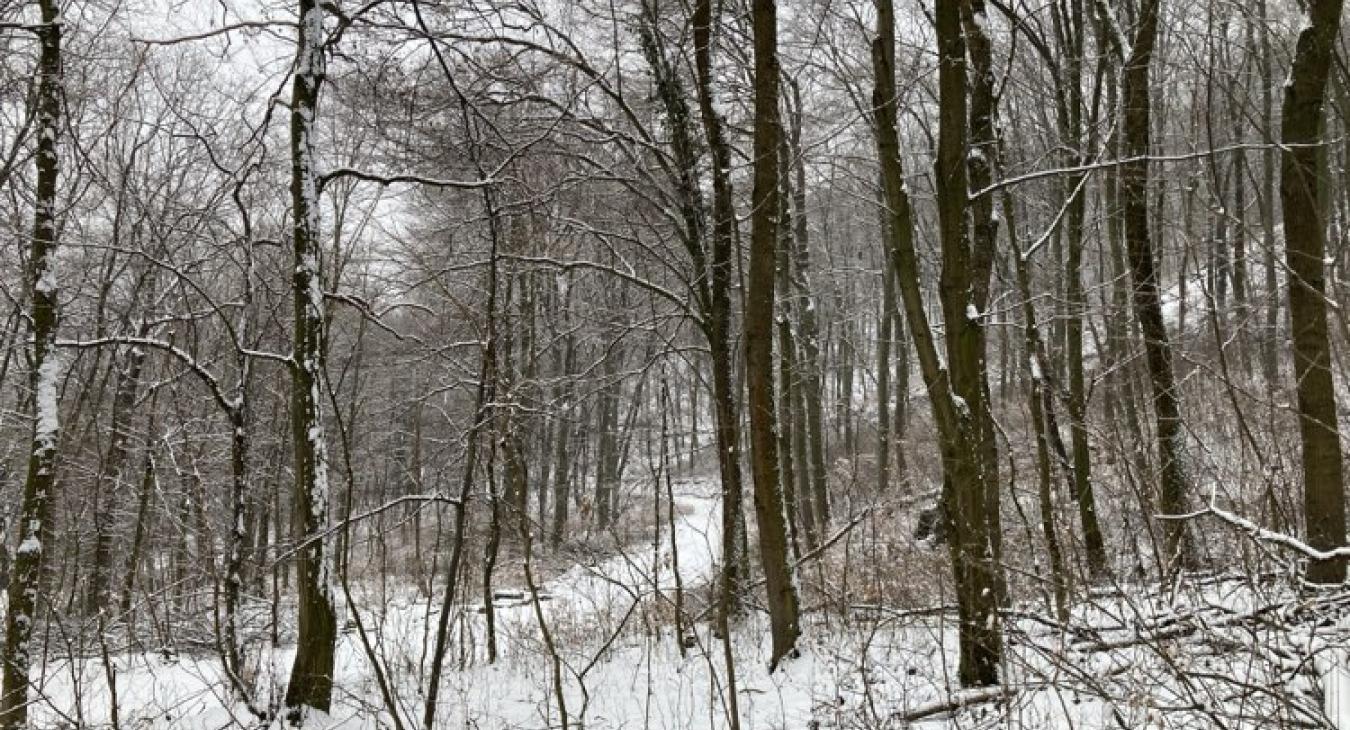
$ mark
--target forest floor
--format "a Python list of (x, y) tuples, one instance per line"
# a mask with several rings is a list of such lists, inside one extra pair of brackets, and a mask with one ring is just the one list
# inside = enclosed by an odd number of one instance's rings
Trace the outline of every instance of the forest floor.
[[(767, 622), (758, 610), (737, 623), (730, 645), (736, 668), (736, 701), (743, 728), (1062, 728), (1350, 727), (1350, 591), (1303, 594), (1236, 575), (1182, 581), (1165, 592), (1150, 586), (1099, 592), (1073, 609), (1069, 623), (1060, 625), (1043, 605), (1014, 607), (1006, 615), (1005, 687), (982, 690), (956, 689), (955, 618), (944, 605), (912, 610), (864, 603), (808, 611), (799, 655), (773, 676), (767, 673)], [(486, 664), (485, 617), (476, 606), (457, 612), (439, 695), (436, 728), (562, 728), (559, 694), (571, 728), (715, 728), (728, 726), (726, 659), (706, 610), (720, 546), (719, 504), (712, 479), (676, 483), (675, 539), (623, 547), (602, 560), (576, 565), (531, 591), (525, 586), (496, 586), (497, 662)], [(199, 728), (258, 727), (261, 723), (233, 698), (217, 656), (147, 652), (47, 661), (35, 714), (38, 727), (113, 727), (113, 703), (119, 728)], [(436, 628), (438, 600), (412, 591), (353, 590), (367, 641), (362, 642), (350, 617), (339, 643), (333, 711), (311, 726), (338, 729), (422, 727), (426, 678)], [(276, 707), (294, 651), (283, 646), (249, 646), (256, 706)], [(673, 627), (676, 564), (693, 624), (678, 635)], [(397, 724), (380, 688), (382, 679), (399, 709)], [(380, 673), (372, 671), (371, 652), (379, 657)]]

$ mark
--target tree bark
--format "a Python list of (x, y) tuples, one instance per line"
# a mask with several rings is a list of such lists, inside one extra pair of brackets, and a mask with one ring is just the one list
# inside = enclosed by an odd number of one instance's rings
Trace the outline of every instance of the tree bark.
[(291, 200), (293, 211), (293, 260), (294, 348), (292, 358), (292, 435), (295, 464), (294, 496), (298, 538), (305, 542), (298, 552), (298, 645), (284, 701), (289, 723), (302, 724), (308, 710), (330, 710), (337, 629), (331, 570), (333, 561), (325, 534), (329, 526), (329, 491), (328, 458), (323, 409), (326, 313), (319, 256), (320, 216), (314, 153), (314, 122), (324, 75), (323, 23), (324, 11), (316, 0), (300, 0), (296, 64), (291, 97)]
[(800, 632), (798, 599), (788, 555), (787, 527), (779, 479), (773, 381), (774, 251), (779, 244), (778, 223), (780, 125), (778, 111), (780, 74), (777, 57), (777, 12), (774, 0), (753, 0), (752, 13), (754, 44), (754, 179), (751, 222), (752, 230), (745, 310), (746, 367), (754, 491), (760, 558), (765, 574), (772, 638), (770, 671), (794, 650)]
[[(1157, 266), (1149, 219), (1149, 161), (1151, 129), (1150, 67), (1158, 29), (1160, 0), (1145, 0), (1140, 9), (1138, 27), (1130, 53), (1124, 64), (1121, 79), (1121, 101), (1123, 105), (1122, 139), (1127, 162), (1121, 165), (1120, 184), (1124, 237), (1132, 280), (1134, 309), (1144, 342), (1156, 420), (1156, 444), (1160, 466), (1160, 513), (1165, 516), (1184, 513), (1188, 484), (1184, 461), (1184, 433), (1173, 365), (1173, 353), (1162, 311)], [(1164, 538), (1162, 564), (1169, 574), (1193, 560), (1182, 520), (1165, 520), (1162, 529)]]
[(152, 429), (146, 439), (144, 464), (138, 492), (136, 517), (122, 584), (119, 604), (121, 613), (127, 617), (128, 624), (134, 623), (129, 616), (132, 607), (134, 590), (144, 547), (150, 527), (150, 504), (156, 481), (156, 466), (154, 454), (154, 433)]
[(791, 293), (792, 242), (791, 235), (792, 226), (790, 205), (791, 193), (789, 181), (790, 159), (785, 140), (780, 138), (780, 157), (779, 161), (781, 185), (779, 191), (779, 237), (776, 259), (778, 369), (777, 412), (778, 464), (789, 541), (794, 562), (800, 555), (800, 538), (797, 518), (801, 487), (797, 477), (801, 464), (797, 461), (794, 446), (799, 435), (796, 416), (798, 395), (796, 353), (796, 344), (793, 332), (794, 308)]
[[(736, 220), (730, 176), (731, 152), (724, 130), (724, 122), (713, 104), (712, 31), (715, 27), (712, 0), (696, 0), (692, 21), (699, 112), (712, 161), (711, 170), (713, 197), (712, 244), (708, 275), (710, 286), (706, 329), (711, 355), (716, 441), (722, 492), (722, 564), (718, 624), (724, 637), (730, 615), (739, 612), (741, 600), (739, 596), (744, 579), (739, 569), (743, 562), (739, 553), (743, 520), (743, 487), (741, 471), (739, 411), (739, 390), (733, 375), (733, 354), (731, 342), (731, 288), (733, 280), (733, 256), (736, 240)], [(735, 719), (735, 691), (729, 695)]]
[(58, 403), (63, 361), (55, 346), (59, 325), (57, 261), (57, 191), (59, 168), (57, 145), (61, 130), (63, 83), (60, 8), (56, 0), (38, 0), (42, 24), (38, 32), (40, 52), (36, 86), (36, 178), (33, 237), (30, 246), (25, 284), (31, 308), (30, 348), (33, 429), (26, 476), (18, 518), (20, 540), (10, 571), (3, 656), (3, 684), (0, 688), (0, 729), (15, 730), (26, 727), (32, 639), (39, 597), (43, 596), (42, 575), (45, 546), (50, 534), (51, 511), (56, 489), (55, 469), (60, 430)]
[(966, 686), (996, 684), (1002, 646), (998, 609), (1001, 580), (990, 546), (988, 530), (997, 528), (997, 514), (991, 508), (983, 463), (987, 453), (976, 414), (986, 414), (979, 367), (982, 361), (979, 315), (967, 316), (976, 307), (969, 269), (969, 241), (966, 226), (966, 156), (965, 51), (957, 0), (938, 0), (937, 15), (940, 58), (940, 133), (937, 178), (943, 250), (942, 293), (949, 371), (942, 363), (923, 301), (915, 246), (913, 215), (905, 185), (896, 128), (894, 10), (892, 0), (877, 0), (878, 34), (872, 48), (877, 143), (890, 222), (889, 231), (897, 284), (938, 430), (943, 467), (943, 495), (958, 602), (960, 653), (959, 680)]
[(555, 392), (556, 407), (553, 463), (553, 509), (549, 540), (550, 546), (556, 549), (562, 542), (569, 513), (571, 475), (573, 470), (571, 457), (572, 434), (575, 427), (573, 423), (577, 410), (572, 403), (575, 397), (576, 337), (569, 324), (570, 298), (570, 282), (565, 290), (559, 292), (558, 313), (563, 334), (563, 343), (555, 365), (561, 380)]
[(803, 463), (804, 473), (808, 474), (809, 490), (803, 483), (800, 498), (806, 506), (809, 501), (809, 512), (804, 506), (803, 513), (808, 545), (814, 546), (816, 538), (828, 527), (829, 511), (825, 454), (822, 396), (823, 384), (817, 304), (811, 284), (810, 270), (810, 246), (807, 207), (805, 161), (802, 138), (803, 107), (798, 86), (794, 81), (792, 87), (795, 111), (791, 127), (790, 144), (795, 162), (795, 185), (793, 189), (794, 235), (795, 250), (793, 280), (799, 307), (801, 353), (799, 364), (801, 375), (799, 387), (805, 406), (805, 434), (809, 466)]
[[(935, 174), (942, 262), (939, 286), (952, 404), (949, 467), (945, 470), (943, 496), (951, 553), (963, 633), (960, 678), (965, 686), (996, 684), (1001, 641), (997, 610), (1004, 593), (1001, 580), (996, 449), (987, 392), (982, 302), (987, 299), (992, 246), (987, 229), (977, 230), (973, 241), (969, 226), (967, 164), (981, 162), (968, 143), (966, 45), (961, 23), (962, 0), (938, 0), (935, 13), (939, 63), (939, 131)], [(986, 101), (973, 96), (974, 110), (987, 115)], [(981, 7), (975, 25), (987, 23)]]
[[(1263, 335), (1260, 339), (1262, 373), (1269, 387), (1276, 387), (1279, 382), (1278, 340), (1280, 301), (1278, 294), (1278, 269), (1276, 251), (1276, 215), (1275, 210), (1277, 161), (1274, 145), (1266, 145), (1261, 152), (1262, 166), (1260, 209), (1262, 220), (1263, 276), (1266, 304), (1264, 308)], [(1270, 26), (1267, 15), (1267, 0), (1257, 0), (1257, 21), (1260, 28), (1260, 61), (1261, 107), (1266, 139), (1273, 138), (1275, 122), (1273, 86), (1274, 82), (1274, 58)]]
[[(1066, 226), (1065, 293), (1067, 313), (1065, 322), (1066, 352), (1069, 392), (1068, 407), (1073, 466), (1074, 498), (1078, 508), (1089, 577), (1096, 582), (1109, 578), (1103, 537), (1096, 510), (1096, 497), (1091, 478), (1091, 465), (1087, 428), (1087, 394), (1083, 344), (1086, 303), (1081, 271), (1085, 241), (1085, 225), (1087, 195), (1082, 184), (1083, 174), (1069, 176), (1065, 183), (1068, 196)], [(1069, 166), (1082, 166), (1090, 160), (1084, 147), (1082, 83), (1085, 29), (1082, 0), (1073, 0), (1063, 21), (1066, 25), (1064, 86), (1059, 94), (1060, 122), (1070, 151), (1067, 160)]]
[[(96, 506), (94, 517), (96, 541), (92, 570), (84, 601), (84, 614), (92, 616), (108, 605), (112, 581), (115, 546), (118, 536), (115, 517), (120, 511), (121, 496), (126, 490), (127, 465), (131, 451), (132, 425), (145, 352), (141, 346), (134, 345), (127, 348), (122, 367), (117, 373), (112, 407), (110, 443), (102, 464), (95, 489)], [(137, 334), (144, 336), (146, 329), (142, 327)]]
[(600, 390), (597, 419), (597, 458), (595, 500), (597, 530), (607, 531), (612, 525), (614, 508), (618, 489), (620, 452), (618, 434), (620, 426), (619, 405), (622, 382), (619, 375), (623, 349), (617, 345), (605, 353), (602, 364), (602, 377), (605, 381)]
[[(1327, 216), (1318, 196), (1324, 185), (1325, 170), (1318, 158), (1325, 90), (1340, 24), (1343, 0), (1311, 0), (1308, 7), (1308, 22), (1298, 36), (1289, 82), (1284, 87), (1280, 189), (1286, 237), (1286, 261), (1290, 279), (1288, 290), (1302, 450), (1303, 496), (1308, 544), (1319, 550), (1331, 550), (1346, 544), (1345, 491), (1335, 392), (1330, 366), (1331, 354), (1327, 318), (1325, 257)], [(1346, 579), (1346, 560), (1312, 562), (1308, 567), (1307, 580), (1321, 584), (1340, 584)]]

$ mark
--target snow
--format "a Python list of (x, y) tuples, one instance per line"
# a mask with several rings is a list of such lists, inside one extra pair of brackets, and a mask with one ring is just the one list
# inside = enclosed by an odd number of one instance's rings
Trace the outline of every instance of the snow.
[(42, 546), (40, 539), (34, 534), (29, 534), (22, 542), (17, 549), (17, 554), (29, 554), (41, 552)]
[(983, 7), (980, 7), (969, 15), (971, 20), (981, 33), (988, 35), (988, 25), (987, 16)]
[[(669, 536), (655, 552), (649, 543), (592, 564), (577, 565), (540, 587), (542, 611), (551, 632), (577, 648), (563, 649), (574, 669), (590, 660), (597, 643), (642, 608), (667, 603), (674, 584)], [(529, 727), (554, 708), (549, 677), (536, 653), (540, 651), (537, 618), (528, 599), (497, 606), (496, 617), (501, 661), (496, 665), (479, 664), (464, 671), (448, 671), (437, 724), (446, 727)], [(567, 689), (569, 711), (585, 711), (595, 727), (618, 727), (653, 710), (685, 718), (693, 707), (701, 708), (692, 717), (709, 717), (716, 702), (706, 693), (711, 679), (705, 658), (693, 655), (681, 661), (674, 641), (668, 639), (656, 647), (620, 643), (585, 677), (586, 691), (574, 680)], [(216, 728), (246, 721), (248, 713), (231, 700), (219, 661), (212, 656), (188, 657), (141, 653), (114, 656), (123, 726), (162, 728)], [(681, 579), (687, 589), (713, 581), (720, 542), (720, 511), (712, 482), (701, 480), (679, 487), (675, 542)], [(416, 666), (424, 655), (422, 646), (434, 628), (438, 612), (408, 590), (382, 601), (368, 595), (360, 602), (363, 620), (387, 651)], [(92, 719), (107, 717), (106, 673), (101, 665), (91, 660), (82, 666), (50, 662), (42, 679), (49, 701), (34, 705), (41, 722), (81, 712)], [(380, 720), (368, 708), (381, 703), (372, 685), (369, 664), (357, 638), (349, 634), (340, 638), (335, 668), (338, 687), (370, 689), (370, 695), (357, 697), (335, 692), (335, 706), (327, 719), (310, 718), (312, 726), (341, 729), (379, 727)], [(261, 686), (283, 683), (295, 649), (284, 646), (265, 649), (259, 676)], [(671, 694), (661, 697), (609, 692), (602, 688), (637, 686), (636, 662), (651, 664), (650, 681), (665, 685)], [(481, 651), (482, 619), (471, 606), (456, 630), (478, 638)], [(414, 706), (418, 677), (402, 676), (401, 695)], [(742, 666), (765, 663), (752, 655), (769, 650), (767, 646), (740, 648), (751, 655)], [(751, 702), (748, 717), (774, 715), (774, 709)], [(703, 624), (701, 641), (709, 647), (714, 641)], [(447, 656), (447, 670), (454, 670), (454, 656)], [(398, 676), (400, 662), (390, 670)]]
[(1350, 729), (1350, 651), (1343, 647), (1328, 652), (1325, 659), (1319, 663), (1319, 682), (1323, 688), (1324, 696), (1323, 709), (1332, 726), (1340, 730)]
[(44, 449), (55, 448), (60, 426), (58, 405), (59, 385), (63, 372), (64, 362), (59, 352), (49, 348), (37, 373), (35, 388), (36, 419), (34, 436), (35, 446)]
[[(952, 686), (958, 653), (955, 616), (942, 610), (907, 612), (884, 606), (855, 606), (849, 622), (808, 611), (799, 656), (770, 676), (767, 617), (753, 612), (735, 628), (730, 647), (737, 667), (737, 702), (745, 728), (901, 727), (929, 730), (954, 727), (1067, 728), (1071, 729), (1206, 727), (1207, 714), (1225, 709), (1218, 690), (1232, 678), (1289, 693), (1300, 719), (1319, 707), (1338, 730), (1349, 730), (1350, 681), (1344, 637), (1350, 630), (1350, 619), (1334, 630), (1312, 626), (1275, 634), (1267, 630), (1273, 598), (1253, 590), (1249, 579), (1237, 576), (1156, 594), (1139, 585), (1074, 606), (1070, 632), (1048, 625), (1035, 605), (1017, 605), (1003, 621), (1008, 638), (1004, 688), (961, 690)], [(569, 726), (605, 730), (632, 728), (700, 729), (726, 727), (723, 649), (706, 616), (686, 628), (692, 647), (683, 656), (669, 620), (676, 558), (665, 533), (658, 546), (643, 539), (602, 559), (584, 560), (539, 586), (540, 612), (559, 651)], [(473, 587), (467, 605), (456, 610), (437, 714), (437, 727), (501, 730), (560, 726), (552, 672), (529, 590), (501, 582), (496, 607), (499, 662), (485, 663), (484, 626)], [(122, 727), (204, 729), (257, 725), (231, 696), (217, 658), (146, 652), (113, 655)], [(439, 590), (428, 600), (410, 587), (395, 587), (387, 594), (355, 584), (360, 615), (402, 705), (405, 727), (420, 727), (428, 648), (439, 617)], [(701, 478), (676, 482), (675, 540), (681, 583), (692, 594), (716, 579), (722, 522), (715, 479)], [(339, 639), (332, 712), (308, 717), (307, 727), (346, 730), (392, 727), (357, 635), (348, 632)], [(33, 705), (39, 726), (78, 716), (86, 726), (107, 721), (107, 672), (98, 660), (50, 660), (41, 679), (45, 699)], [(278, 703), (294, 650), (284, 640), (280, 648), (247, 646), (254, 657), (261, 704)], [(1225, 723), (1232, 728), (1261, 728), (1272, 715), (1259, 696), (1245, 700), (1248, 720)], [(1213, 636), (1218, 653), (1199, 651), (1205, 636)], [(1197, 670), (1183, 682), (1173, 672), (1177, 667)], [(1313, 675), (1303, 670), (1313, 656)]]

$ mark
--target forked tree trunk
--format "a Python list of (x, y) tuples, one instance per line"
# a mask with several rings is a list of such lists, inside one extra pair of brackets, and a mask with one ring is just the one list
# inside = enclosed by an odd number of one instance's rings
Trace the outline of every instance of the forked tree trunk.
[[(108, 605), (113, 577), (115, 545), (119, 536), (116, 521), (121, 509), (122, 495), (127, 491), (126, 472), (131, 449), (132, 425), (145, 353), (141, 346), (134, 345), (126, 349), (122, 368), (117, 373), (112, 407), (111, 442), (102, 464), (95, 489), (96, 508), (93, 520), (95, 525), (96, 541), (92, 570), (84, 601), (84, 614), (92, 616)], [(146, 330), (142, 328), (138, 335), (144, 336)]]
[[(1029, 270), (1029, 253), (1023, 250), (1018, 240), (1014, 206), (1006, 188), (1001, 198), (1001, 209), (1008, 228), (1008, 240), (1024, 322), (1024, 354), (1028, 378), (1028, 405), (1036, 448), (1036, 465), (1041, 524), (1046, 543), (1046, 552), (1050, 567), (1050, 581), (1056, 618), (1063, 624), (1069, 620), (1069, 581), (1062, 550), (1054, 507), (1053, 473), (1054, 457), (1058, 457), (1062, 467), (1067, 469), (1070, 465), (1058, 434), (1053, 387), (1047, 380), (1051, 371), (1039, 325)], [(994, 157), (995, 171), (1002, 169), (1001, 154)], [(1075, 475), (1071, 473), (1069, 481), (1072, 488)]]
[[(1089, 577), (1096, 582), (1109, 578), (1103, 536), (1097, 516), (1096, 497), (1091, 477), (1091, 461), (1086, 420), (1088, 401), (1083, 344), (1087, 302), (1082, 280), (1082, 265), (1086, 234), (1085, 229), (1087, 194), (1083, 184), (1084, 174), (1070, 175), (1065, 184), (1068, 196), (1065, 235), (1067, 239), (1065, 269), (1066, 339), (1066, 361), (1069, 391), (1068, 408), (1072, 454), (1073, 496), (1078, 508)], [(1082, 78), (1086, 30), (1082, 0), (1074, 0), (1066, 17), (1068, 37), (1062, 42), (1066, 57), (1064, 65), (1065, 82), (1058, 99), (1060, 124), (1070, 152), (1068, 166), (1081, 166), (1089, 161), (1084, 138)]]
[(961, 683), (966, 686), (996, 684), (1002, 646), (998, 610), (1001, 581), (988, 531), (998, 529), (996, 506), (989, 493), (996, 484), (982, 464), (989, 454), (978, 419), (988, 417), (982, 386), (982, 337), (975, 302), (970, 273), (969, 241), (965, 227), (967, 188), (966, 172), (965, 53), (957, 0), (938, 0), (937, 15), (940, 56), (940, 140), (937, 179), (943, 243), (942, 293), (949, 372), (942, 364), (920, 288), (913, 215), (905, 185), (896, 126), (895, 69), (895, 18), (892, 0), (877, 0), (878, 36), (872, 47), (877, 144), (890, 220), (889, 231), (897, 284), (938, 429), (943, 468), (944, 499), (958, 603)]
[(497, 388), (497, 319), (498, 263), (497, 211), (491, 188), (485, 188), (482, 193), (490, 234), (490, 252), (486, 286), (487, 293), (485, 335), (475, 396), (474, 417), (467, 436), (458, 503), (456, 507), (454, 540), (445, 571), (445, 582), (442, 593), (423, 710), (422, 730), (432, 730), (436, 725), (436, 716), (445, 656), (449, 646), (451, 617), (457, 593), (467, 534), (469, 501), (474, 489), (478, 467), (479, 435), (490, 419)]

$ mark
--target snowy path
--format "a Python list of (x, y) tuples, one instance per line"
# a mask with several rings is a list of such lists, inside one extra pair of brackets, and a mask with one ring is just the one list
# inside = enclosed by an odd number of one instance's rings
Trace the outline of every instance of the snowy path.
[[(663, 532), (659, 551), (649, 542), (632, 545), (593, 565), (578, 565), (540, 586), (544, 618), (568, 665), (569, 716), (580, 712), (588, 693), (594, 706), (608, 706), (601, 688), (612, 684), (607, 660), (594, 654), (627, 619), (631, 624), (638, 601), (647, 609), (669, 604), (668, 598), (652, 601), (655, 592), (670, 593), (675, 586), (670, 536)], [(459, 672), (458, 644), (447, 658), (438, 716), (446, 727), (539, 727), (544, 717), (554, 714), (550, 669), (532, 603), (519, 587), (513, 596), (496, 601), (501, 662), (492, 666), (479, 663)], [(217, 658), (137, 653), (113, 656), (120, 726), (142, 728), (220, 728), (240, 725), (251, 719), (244, 709), (232, 703)], [(434, 604), (407, 591), (381, 605), (369, 605), (360, 597), (362, 619), (403, 704), (404, 721), (413, 728), (420, 724), (426, 666), (436, 623)], [(39, 724), (111, 727), (107, 672), (100, 661), (52, 661), (48, 662), (34, 711)], [(675, 544), (681, 580), (686, 587), (696, 587), (712, 579), (720, 544), (720, 512), (714, 483), (706, 479), (676, 482)], [(381, 702), (367, 656), (357, 636), (349, 632), (339, 638), (333, 713), (324, 727), (339, 729), (387, 727), (391, 721)], [(262, 705), (278, 700), (294, 649), (249, 648), (265, 654), (258, 685), (272, 688), (257, 699)], [(471, 602), (454, 626), (475, 656), (483, 656), (484, 621)], [(576, 677), (589, 664), (594, 677)], [(633, 667), (624, 667), (620, 673), (631, 680)], [(674, 653), (673, 636), (662, 641)], [(616, 641), (614, 654), (629, 650)]]
[[(720, 552), (720, 514), (712, 483), (701, 481), (680, 484), (676, 495), (675, 550), (672, 554), (669, 536), (663, 523), (658, 552), (649, 542), (626, 546), (619, 554), (593, 565), (577, 565), (541, 587), (541, 593), (552, 597), (545, 604), (545, 617), (568, 616), (603, 616), (627, 609), (632, 603), (657, 591), (674, 591), (675, 583), (673, 567), (677, 562), (682, 582), (686, 585), (696, 585), (711, 578), (716, 559)], [(506, 619), (534, 624), (533, 607), (526, 601), (501, 609)]]

